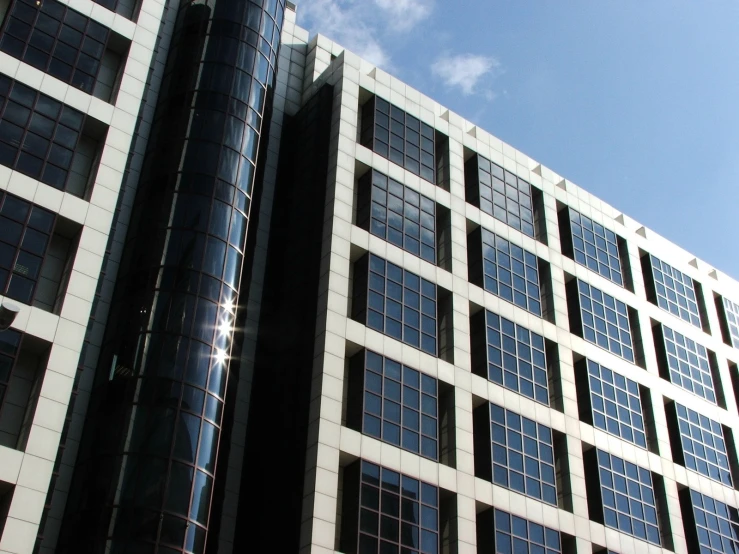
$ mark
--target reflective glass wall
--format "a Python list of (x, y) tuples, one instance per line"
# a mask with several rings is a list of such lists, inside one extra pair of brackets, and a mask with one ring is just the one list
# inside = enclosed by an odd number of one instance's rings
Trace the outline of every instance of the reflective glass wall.
[(273, 84), (285, 0), (213, 0), (183, 3), (180, 7), (147, 153), (133, 210), (77, 467), (63, 528), (61, 552), (203, 553), (209, 530), (213, 527), (219, 446), (229, 443), (220, 437), (229, 429), (227, 404), (235, 321), (239, 317), (241, 272), (261, 133)]

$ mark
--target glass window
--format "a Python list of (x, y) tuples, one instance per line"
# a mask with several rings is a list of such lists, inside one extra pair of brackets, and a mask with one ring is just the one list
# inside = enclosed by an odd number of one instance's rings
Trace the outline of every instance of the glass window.
[(594, 426), (614, 435), (620, 437), (641, 447), (646, 449), (646, 436), (639, 387), (637, 383), (591, 360), (587, 360), (591, 398), (593, 421)]
[(739, 305), (733, 302), (727, 298), (723, 296), (723, 313), (728, 333), (727, 339), (730, 339), (730, 343), (735, 348), (739, 348)]
[(42, 3), (29, 0), (16, 0), (8, 13), (4, 30), (0, 36), (0, 50), (25, 62), (87, 93), (92, 94), (109, 34), (108, 28), (54, 0), (46, 0)]
[(433, 128), (381, 98), (375, 97), (363, 106), (361, 144), (409, 171), (432, 183), (436, 183), (435, 166), (435, 132)]
[(486, 323), (488, 379), (535, 400), (545, 405), (549, 405), (548, 384), (544, 337), (491, 312), (485, 311)]
[(675, 403), (675, 407), (685, 464), (687, 468), (697, 472), (731, 487), (732, 481), (726, 445), (721, 424), (681, 404)]
[(493, 233), (482, 228), (483, 269), (484, 289), (541, 317), (541, 297), (538, 270), (538, 260), (535, 254), (531, 253)]
[(695, 394), (712, 402), (717, 403), (713, 380), (707, 351), (704, 346), (661, 324), (666, 352), (666, 356), (670, 380), (675, 384)]
[(582, 281), (577, 281), (584, 339), (601, 347), (631, 362), (635, 361), (627, 305), (622, 302), (594, 287)]
[[(529, 183), (478, 154), (477, 159), (477, 167), (471, 166), (473, 172), (465, 177), (477, 182), (479, 187), (479, 208), (486, 213), (531, 237), (535, 237), (534, 220), (534, 210), (532, 198), (532, 188)], [(474, 158), (470, 163), (474, 165)]]
[(597, 456), (604, 514), (604, 525), (660, 546), (660, 541), (655, 494), (650, 471), (603, 451), (597, 450)]
[(581, 265), (585, 266), (608, 279), (622, 286), (624, 285), (623, 274), (620, 261), (618, 243), (615, 233), (607, 229), (571, 208), (568, 208), (571, 227), (573, 246), (573, 254), (575, 261)]
[(50, 242), (56, 218), (55, 214), (9, 194), (0, 191), (0, 294), (26, 304), (32, 304), (37, 283), (40, 278), (41, 268), (47, 248)]
[(695, 537), (700, 546), (700, 554), (721, 554), (739, 552), (739, 513), (736, 508), (690, 489), (690, 502), (692, 506), (695, 525)]
[(432, 554), (439, 554), (439, 492), (437, 487), (362, 460), (360, 489), (358, 552), (365, 553), (405, 552)]
[(562, 552), (560, 535), (558, 531), (524, 519), (498, 509), (494, 509), (495, 539), (495, 553), (500, 554), (558, 554)]
[(701, 329), (701, 321), (697, 303), (695, 285), (692, 278), (650, 254), (650, 259), (656, 296), (656, 304), (661, 308), (692, 324)]
[(367, 326), (377, 330), (435, 356), (437, 352), (436, 295), (436, 285), (392, 263), (370, 253), (369, 258), (369, 268)]
[(363, 432), (384, 441), (434, 460), (438, 460), (438, 380), (371, 351), (366, 351), (365, 358)]
[(368, 177), (372, 177), (369, 212), (370, 216), (369, 229), (371, 233), (433, 264), (436, 262), (435, 202), (377, 171), (373, 170)]
[(72, 159), (83, 127), (85, 115), (80, 112), (5, 76), (0, 75), (0, 163), (44, 183), (60, 190), (66, 190), (68, 175), (72, 167)]
[(494, 404), (490, 404), (490, 414), (491, 422), (493, 482), (499, 485), (556, 506), (557, 502), (552, 429)]

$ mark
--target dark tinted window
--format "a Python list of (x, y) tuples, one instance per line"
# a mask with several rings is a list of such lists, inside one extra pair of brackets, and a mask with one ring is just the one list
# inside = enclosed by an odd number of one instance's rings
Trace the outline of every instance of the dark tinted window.
[(436, 379), (371, 351), (366, 351), (364, 383), (363, 412), (363, 432), (377, 438), (434, 460), (438, 460), (438, 383)]
[(31, 0), (16, 0), (9, 11), (4, 29), (0, 37), (0, 50), (25, 62), (91, 95), (107, 43), (109, 32), (108, 28), (54, 0), (46, 0), (37, 3)]
[(643, 540), (660, 545), (660, 538), (655, 495), (650, 471), (599, 449), (597, 455), (604, 514), (604, 522), (606, 526), (614, 528)]
[(582, 281), (578, 280), (578, 291), (583, 330), (583, 338), (631, 362), (635, 360), (627, 306), (623, 302)]
[(544, 337), (486, 310), (486, 330), (488, 373), (488, 379), (546, 405), (549, 404), (547, 372)]
[(381, 98), (375, 97), (363, 106), (361, 143), (375, 152), (411, 172), (432, 183), (436, 183), (435, 166), (435, 132), (433, 128)]
[(54, 213), (0, 191), (0, 294), (26, 304), (31, 304), (55, 223), (56, 217)]
[(493, 482), (501, 486), (541, 500), (552, 505), (557, 505), (557, 500), (552, 429), (491, 403), (490, 410), (492, 446)]
[(85, 115), (80, 112), (5, 76), (0, 75), (0, 163), (60, 190), (65, 190), (74, 154), (83, 126)]

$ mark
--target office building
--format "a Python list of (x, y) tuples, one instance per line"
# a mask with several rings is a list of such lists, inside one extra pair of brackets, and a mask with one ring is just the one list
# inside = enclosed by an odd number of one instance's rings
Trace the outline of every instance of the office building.
[(0, 332), (0, 553), (227, 554), (238, 552), (384, 553), (714, 553), (739, 551), (739, 466), (734, 432), (739, 423), (739, 284), (599, 199), (322, 35), (312, 38), (296, 24), (296, 7), (285, 0), (215, 0), (179, 3), (156, 0), (5, 0), (0, 9), (0, 295), (22, 307), (10, 330)]

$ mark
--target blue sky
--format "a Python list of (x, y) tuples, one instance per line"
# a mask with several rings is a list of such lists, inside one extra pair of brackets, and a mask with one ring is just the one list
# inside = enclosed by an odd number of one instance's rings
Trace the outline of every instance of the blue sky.
[(562, 175), (732, 277), (739, 279), (739, 70), (739, 2), (728, 0), (299, 0), (297, 24), (330, 37)]

